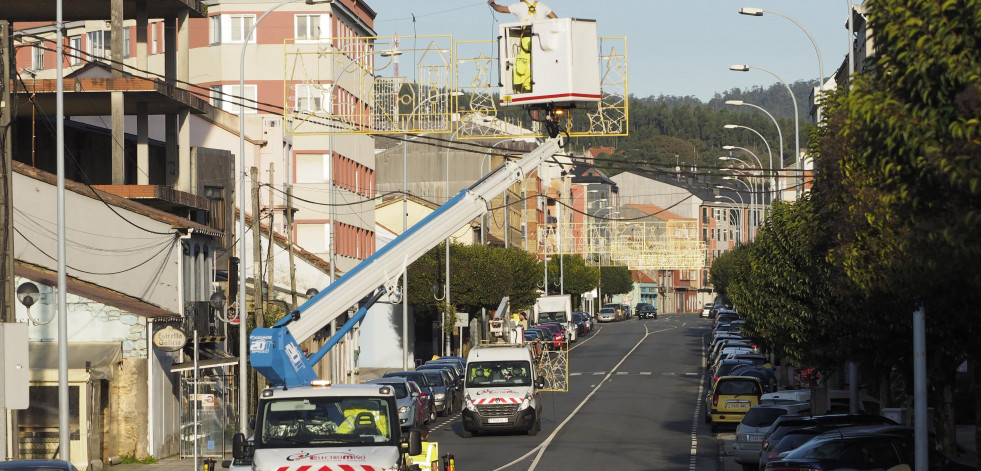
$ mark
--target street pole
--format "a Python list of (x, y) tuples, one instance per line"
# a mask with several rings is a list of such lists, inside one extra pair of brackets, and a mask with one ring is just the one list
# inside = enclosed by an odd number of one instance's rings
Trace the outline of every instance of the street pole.
[[(408, 337), (408, 302), (407, 279), (407, 267), (403, 267), (402, 280), (402, 350), (403, 370), (408, 370), (408, 346), (409, 342)], [(403, 208), (402, 212), (403, 218), (403, 222), (402, 235), (407, 231), (407, 156), (408, 138), (407, 134), (403, 134), (403, 181), (402, 204)]]
[(60, 456), (66, 460), (70, 460), (70, 438), (68, 366), (67, 276), (66, 243), (65, 173), (64, 150), (65, 145), (64, 126), (64, 94), (63, 47), (64, 24), (63, 19), (63, 0), (57, 0), (56, 5), (56, 66), (56, 145), (57, 175), (57, 245), (58, 325), (58, 383), (59, 448)]
[(913, 334), (914, 398), (913, 420), (914, 430), (915, 463), (914, 470), (928, 470), (929, 459), (928, 452), (928, 441), (927, 380), (925, 309), (921, 306), (913, 315)]

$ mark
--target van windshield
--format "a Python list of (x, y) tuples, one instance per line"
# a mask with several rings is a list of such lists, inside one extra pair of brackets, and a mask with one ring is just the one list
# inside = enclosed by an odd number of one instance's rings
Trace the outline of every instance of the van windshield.
[(467, 386), (490, 386), (494, 387), (503, 386), (531, 386), (531, 364), (527, 361), (498, 361), (478, 362), (470, 361), (467, 366)]
[(561, 311), (559, 312), (540, 312), (538, 316), (538, 323), (562, 322), (563, 323), (567, 321), (566, 312)]

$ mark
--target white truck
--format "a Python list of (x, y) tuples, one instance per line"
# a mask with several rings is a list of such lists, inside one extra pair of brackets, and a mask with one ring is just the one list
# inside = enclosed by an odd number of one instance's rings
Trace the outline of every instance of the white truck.
[(470, 350), (467, 359), (467, 367), (464, 388), (464, 409), (462, 413), (463, 438), (469, 438), (482, 431), (521, 431), (533, 436), (540, 430), (542, 413), (539, 392), (545, 385), (544, 380), (538, 374), (531, 350), (527, 344), (497, 343), (476, 346)]
[(572, 314), (572, 306), (571, 295), (550, 295), (538, 297), (534, 306), (534, 324), (551, 323), (557, 323), (563, 325), (566, 331), (567, 340), (571, 343), (577, 341), (577, 329)]

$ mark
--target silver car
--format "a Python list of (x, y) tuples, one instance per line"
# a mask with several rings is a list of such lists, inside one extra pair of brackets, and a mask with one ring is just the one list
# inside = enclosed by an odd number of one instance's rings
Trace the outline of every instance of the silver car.
[(738, 425), (736, 429), (736, 439), (733, 445), (733, 451), (735, 462), (741, 465), (744, 470), (757, 470), (762, 448), (763, 435), (778, 417), (789, 414), (797, 414), (810, 409), (810, 403), (801, 403), (799, 404), (761, 405), (752, 406)]
[(601, 308), (597, 316), (597, 322), (613, 322), (617, 320), (617, 311), (613, 308)]
[(418, 428), (424, 423), (424, 418), (419, 416), (419, 408), (415, 405), (416, 398), (405, 378), (395, 377), (377, 379), (366, 381), (366, 384), (377, 384), (391, 386), (394, 391), (398, 408), (400, 425), (403, 430)]

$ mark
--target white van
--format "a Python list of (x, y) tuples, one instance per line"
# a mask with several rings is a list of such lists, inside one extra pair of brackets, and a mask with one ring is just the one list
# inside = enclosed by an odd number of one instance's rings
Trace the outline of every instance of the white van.
[(502, 344), (478, 345), (470, 350), (467, 360), (467, 368), (464, 386), (464, 408), (462, 415), (463, 437), (468, 438), (481, 431), (521, 431), (534, 436), (540, 428), (541, 410), (537, 392), (544, 387), (544, 380), (539, 377), (531, 350), (526, 344)]

